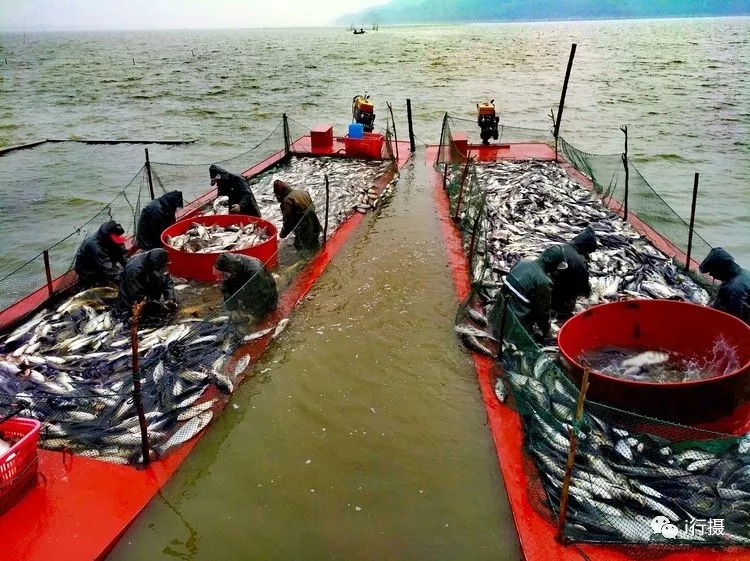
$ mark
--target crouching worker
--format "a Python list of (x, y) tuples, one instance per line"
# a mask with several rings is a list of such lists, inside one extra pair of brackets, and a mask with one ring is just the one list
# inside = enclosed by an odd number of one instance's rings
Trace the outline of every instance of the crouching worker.
[(742, 320), (750, 326), (750, 271), (741, 268), (727, 251), (722, 248), (718, 247), (712, 249), (700, 265), (699, 269), (702, 273), (710, 275), (721, 282), (717, 295), (711, 303), (711, 307), (730, 314)]
[(88, 237), (83, 241), (76, 254), (74, 268), (78, 276), (80, 284), (84, 288), (119, 283), (120, 276), (126, 261), (127, 251), (125, 247), (124, 228), (113, 219), (102, 224), (96, 233)]
[(168, 254), (164, 249), (158, 248), (134, 256), (127, 264), (120, 280), (118, 309), (125, 318), (130, 318), (133, 305), (137, 302), (145, 300), (145, 304), (141, 311), (141, 323), (160, 324), (168, 322), (173, 317), (177, 310), (173, 281), (168, 271)]
[[(565, 255), (561, 247), (555, 246), (534, 260), (528, 259), (521, 260), (512, 267), (504, 280), (504, 290), (508, 295), (509, 300), (508, 308), (518, 320), (530, 336), (538, 342), (543, 343), (552, 337), (550, 325), (551, 298), (553, 282), (551, 277), (555, 271), (566, 269)], [(501, 314), (498, 306), (494, 306), (491, 320), (495, 334), (499, 334)]]
[(549, 247), (542, 252), (542, 256), (555, 251), (555, 246), (562, 249), (567, 267), (553, 272), (553, 281), (551, 297), (551, 308), (556, 314), (558, 320), (568, 318), (574, 310), (577, 297), (584, 297), (588, 298), (591, 294), (591, 288), (587, 260), (589, 255), (598, 248), (598, 244), (595, 232), (591, 227), (587, 227), (568, 243)]
[(246, 311), (258, 319), (262, 318), (268, 312), (276, 309), (278, 302), (278, 296), (276, 284), (274, 278), (265, 268), (262, 262), (257, 258), (237, 254), (223, 253), (218, 257), (214, 266), (215, 271), (222, 280), (220, 286), (226, 307), (230, 310)]
[(308, 192), (301, 189), (294, 189), (282, 180), (275, 180), (273, 184), (274, 195), (280, 204), (284, 226), (278, 236), (283, 239), (293, 232), (295, 233), (294, 247), (301, 250), (314, 251), (320, 246), (320, 235), (322, 231), (322, 227), (316, 214), (314, 204)]
[(176, 222), (176, 214), (177, 208), (183, 208), (183, 196), (181, 191), (170, 191), (148, 203), (141, 212), (137, 228), (136, 242), (138, 247), (145, 251), (162, 247), (161, 236), (164, 230)]
[(231, 173), (217, 165), (212, 164), (209, 169), (211, 181), (211, 185), (217, 187), (217, 196), (228, 196), (229, 212), (233, 214), (240, 214), (258, 217), (261, 218), (261, 212), (248, 182), (243, 176)]

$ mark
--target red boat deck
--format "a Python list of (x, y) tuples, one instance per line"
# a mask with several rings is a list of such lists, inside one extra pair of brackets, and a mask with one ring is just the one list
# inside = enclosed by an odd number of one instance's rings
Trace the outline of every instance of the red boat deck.
[[(0, 560), (5, 561), (98, 560), (104, 558), (141, 511), (178, 468), (205, 431), (176, 449), (166, 457), (143, 469), (39, 449), (39, 483), (16, 504), (0, 517)], [(275, 325), (291, 313), (366, 215), (355, 212), (330, 236), (326, 244), (295, 278), (289, 287), (280, 295), (278, 307), (260, 323), (258, 330)], [(16, 319), (40, 305), (48, 295), (46, 287), (19, 302), (14, 308)], [(249, 354), (253, 364), (271, 341), (270, 334), (239, 349), (237, 354)], [(183, 208), (181, 218), (197, 213), (200, 207), (216, 195), (213, 190)], [(260, 173), (283, 158), (282, 151), (244, 172), (246, 176)], [(399, 170), (411, 155), (408, 142), (399, 142), (399, 157), (396, 163)], [(295, 151), (309, 152), (309, 136), (294, 142)], [(394, 175), (386, 174), (373, 185), (379, 190), (383, 190)], [(63, 284), (71, 280), (61, 277), (52, 282)]]
[[(563, 545), (555, 539), (556, 527), (536, 510), (529, 499), (529, 486), (531, 479), (527, 471), (529, 464), (523, 456), (523, 433), (520, 416), (509, 407), (500, 403), (495, 395), (493, 385), (499, 367), (494, 360), (486, 356), (472, 353), (496, 451), (524, 558), (528, 561), (581, 561), (585, 559), (592, 561), (632, 561), (636, 559), (658, 559), (662, 561), (750, 561), (750, 550), (736, 547), (727, 549), (683, 548), (661, 549), (652, 552), (643, 547), (620, 547), (586, 544)], [(450, 217), (449, 200), (442, 186), (442, 174), (432, 168), (434, 194), (458, 299), (462, 302), (470, 292), (469, 274), (460, 233)], [(487, 162), (509, 159), (518, 160), (538, 159), (554, 161), (555, 155), (552, 149), (542, 144), (516, 144), (508, 146), (494, 147), (470, 146), (471, 154), (480, 154), (480, 161)], [(668, 255), (684, 260), (686, 256), (677, 248), (631, 214), (628, 220), (638, 231)], [(719, 428), (733, 428), (732, 432), (748, 430), (750, 409), (745, 407)], [(593, 189), (591, 181), (564, 163), (564, 168), (583, 185)], [(426, 156), (428, 162), (436, 162), (439, 147), (427, 147)]]

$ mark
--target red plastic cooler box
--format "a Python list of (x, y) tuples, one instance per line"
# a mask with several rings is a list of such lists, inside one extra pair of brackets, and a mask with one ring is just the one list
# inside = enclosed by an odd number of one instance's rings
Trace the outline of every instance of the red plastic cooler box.
[(373, 158), (382, 158), (382, 151), (384, 143), (384, 135), (377, 133), (369, 133), (365, 132), (364, 137), (360, 139), (347, 136), (344, 137), (345, 150), (347, 155), (358, 157)]

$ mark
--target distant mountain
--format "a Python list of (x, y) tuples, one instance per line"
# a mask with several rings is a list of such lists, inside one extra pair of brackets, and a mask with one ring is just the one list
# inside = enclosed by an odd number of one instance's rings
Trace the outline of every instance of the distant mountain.
[(508, 21), (573, 20), (678, 17), (750, 15), (750, 2), (746, 0), (493, 0), (395, 0), (390, 3), (359, 12), (342, 15), (334, 22), (339, 25), (379, 23), (385, 24), (446, 23)]

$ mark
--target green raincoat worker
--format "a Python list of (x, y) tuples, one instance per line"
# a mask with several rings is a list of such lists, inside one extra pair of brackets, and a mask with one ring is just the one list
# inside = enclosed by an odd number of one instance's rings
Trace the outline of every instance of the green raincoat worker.
[[(562, 270), (566, 268), (565, 255), (561, 247), (554, 246), (534, 260), (528, 259), (521, 260), (512, 267), (504, 280), (504, 292), (508, 294), (509, 301), (508, 308), (530, 335), (540, 341), (551, 337), (550, 318), (553, 282), (551, 276), (556, 270)], [(500, 331), (500, 319), (502, 314), (498, 310), (494, 310), (492, 316), (493, 329), (497, 335)], [(539, 330), (540, 334), (535, 334), (534, 328)]]

